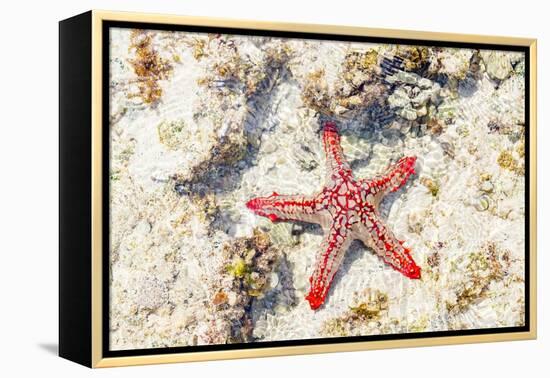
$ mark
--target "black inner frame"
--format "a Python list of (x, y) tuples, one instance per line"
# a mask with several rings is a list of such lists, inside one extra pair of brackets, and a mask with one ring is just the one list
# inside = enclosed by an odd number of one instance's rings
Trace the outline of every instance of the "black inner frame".
[[(104, 195), (102, 200), (103, 216), (102, 222), (103, 234), (103, 253), (102, 268), (103, 272), (102, 293), (102, 349), (103, 357), (119, 357), (212, 351), (330, 344), (371, 341), (410, 339), (437, 337), (527, 332), (530, 328), (530, 235), (530, 124), (530, 55), (528, 46), (516, 46), (493, 44), (434, 41), (413, 39), (342, 35), (318, 33), (295, 32), (183, 25), (118, 21), (102, 21), (102, 64), (103, 70), (102, 85), (103, 101), (102, 105), (103, 173), (102, 187)], [(525, 207), (525, 326), (413, 333), (307, 339), (296, 340), (264, 341), (245, 343), (173, 347), (123, 350), (109, 350), (110, 308), (110, 264), (110, 181), (108, 180), (110, 164), (110, 125), (109, 120), (110, 98), (109, 93), (110, 63), (110, 28), (124, 28), (177, 31), (193, 33), (210, 33), (302, 39), (395, 44), (512, 51), (525, 53)]]

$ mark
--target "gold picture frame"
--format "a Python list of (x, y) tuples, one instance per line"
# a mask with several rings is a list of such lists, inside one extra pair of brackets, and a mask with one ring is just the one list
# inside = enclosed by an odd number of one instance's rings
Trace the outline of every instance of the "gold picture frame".
[[(91, 367), (106, 367), (289, 355), (427, 346), (535, 339), (537, 334), (536, 279), (536, 249), (537, 177), (536, 173), (537, 73), (537, 39), (382, 29), (363, 27), (265, 22), (153, 14), (117, 12), (95, 10), (60, 22), (60, 187), (60, 356)], [(115, 356), (106, 356), (104, 352), (105, 332), (104, 316), (105, 265), (104, 236), (105, 165), (104, 104), (106, 94), (104, 58), (105, 48), (105, 28), (110, 22), (178, 26), (189, 26), (236, 29), (267, 32), (290, 32), (434, 42), (513, 46), (524, 48), (528, 58), (528, 80), (526, 87), (529, 107), (525, 111), (529, 129), (527, 185), (528, 207), (526, 211), (528, 253), (526, 305), (528, 327), (524, 331), (398, 339), (302, 345), (292, 345), (256, 348)], [(71, 161), (71, 156), (85, 155), (79, 162)], [(79, 130), (68, 130), (78, 125)]]

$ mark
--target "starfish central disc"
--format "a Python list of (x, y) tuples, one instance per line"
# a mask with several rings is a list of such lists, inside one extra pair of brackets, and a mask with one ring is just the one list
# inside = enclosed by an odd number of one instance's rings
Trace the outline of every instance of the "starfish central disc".
[(273, 194), (267, 197), (259, 197), (249, 200), (246, 205), (252, 211), (273, 221), (301, 221), (320, 224), (323, 229), (325, 236), (316, 259), (315, 268), (310, 278), (310, 291), (306, 297), (312, 309), (316, 310), (324, 303), (334, 277), (350, 244), (354, 239), (358, 239), (371, 248), (389, 265), (407, 277), (414, 279), (420, 278), (421, 271), (412, 258), (409, 250), (394, 235), (381, 220), (378, 209), (379, 203), (388, 192), (397, 190), (406, 183), (410, 175), (415, 173), (414, 168), (417, 157), (404, 157), (389, 167), (384, 174), (368, 179), (355, 179), (342, 151), (338, 130), (333, 122), (326, 122), (323, 129), (323, 144), (326, 157), (326, 169), (325, 186), (320, 192), (312, 196)]

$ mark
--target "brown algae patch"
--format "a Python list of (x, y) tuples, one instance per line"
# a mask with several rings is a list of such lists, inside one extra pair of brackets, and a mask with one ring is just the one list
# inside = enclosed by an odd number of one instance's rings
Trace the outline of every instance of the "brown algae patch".
[(432, 56), (430, 49), (424, 46), (398, 46), (397, 51), (395, 55), (403, 59), (403, 68), (408, 71), (414, 71), (419, 70), (425, 67), (430, 64), (430, 59)]
[(157, 103), (160, 99), (162, 95), (162, 89), (159, 83), (160, 80), (167, 80), (172, 72), (173, 68), (169, 61), (161, 57), (157, 51), (153, 48), (151, 35), (142, 30), (134, 30), (131, 35), (131, 43), (129, 49), (135, 51), (135, 58), (129, 61), (137, 78), (138, 93), (129, 94), (128, 98), (139, 97), (146, 104), (152, 105)]
[(241, 290), (245, 291), (248, 295), (256, 297), (261, 295), (262, 291), (265, 287), (268, 279), (268, 275), (271, 271), (275, 262), (275, 252), (268, 234), (255, 229), (252, 238), (237, 238), (234, 244), (229, 244), (224, 247), (224, 255), (229, 262), (225, 267), (226, 273), (234, 278), (234, 282)]
[(467, 255), (463, 256), (454, 262), (454, 268), (463, 267), (462, 274), (464, 279), (454, 288), (454, 298), (446, 301), (446, 307), (450, 314), (456, 314), (464, 311), (469, 308), (472, 304), (485, 297), (491, 282), (502, 280), (506, 274), (506, 270), (509, 265), (509, 251), (498, 248), (494, 242), (487, 242), (478, 250)]
[(211, 302), (210, 312), (213, 318), (224, 323), (211, 326), (201, 335), (201, 343), (226, 343), (247, 342), (251, 341), (253, 328), (252, 319), (246, 309), (256, 297), (261, 297), (268, 286), (270, 275), (274, 268), (277, 260), (277, 249), (273, 246), (268, 234), (256, 229), (251, 237), (242, 237), (226, 243), (223, 247), (223, 258), (225, 262), (219, 275)]
[(198, 61), (200, 61), (206, 54), (207, 40), (203, 38), (193, 38), (189, 43), (188, 41), (187, 45), (192, 48), (193, 57)]
[(373, 333), (373, 330), (382, 327), (387, 327), (397, 324), (397, 320), (392, 320), (388, 319), (389, 298), (387, 294), (375, 289), (368, 288), (354, 298), (354, 302), (344, 314), (338, 317), (329, 320), (324, 323), (322, 327), (322, 333), (328, 336), (350, 336), (363, 333), (360, 331), (367, 328), (369, 333)]
[(354, 51), (347, 54), (344, 59), (334, 87), (329, 86), (326, 80), (324, 69), (313, 71), (307, 75), (302, 94), (302, 100), (308, 107), (328, 116), (339, 115), (349, 117), (373, 105), (382, 105), (387, 97), (387, 86), (383, 84), (380, 77), (379, 56), (377, 50), (369, 50), (365, 52)]
[(517, 154), (521, 158), (516, 159), (513, 152), (506, 150), (502, 150), (499, 155), (497, 159), (497, 163), (501, 168), (509, 171), (521, 176), (525, 174), (524, 153), (524, 147), (520, 142), (518, 149)]
[(289, 60), (294, 53), (288, 44), (266, 44), (264, 54), (252, 58), (248, 54), (244, 54), (232, 43), (223, 43), (216, 41), (218, 43), (209, 43), (197, 41), (193, 48), (193, 53), (196, 59), (213, 54), (219, 57), (218, 61), (213, 61), (208, 70), (209, 74), (199, 79), (199, 85), (214, 89), (217, 94), (226, 97), (230, 93), (240, 93), (248, 97), (252, 96), (265, 89), (263, 84)]
[(439, 193), (440, 189), (440, 186), (437, 181), (427, 177), (422, 177), (420, 180), (421, 184), (425, 186), (433, 197), (437, 197)]

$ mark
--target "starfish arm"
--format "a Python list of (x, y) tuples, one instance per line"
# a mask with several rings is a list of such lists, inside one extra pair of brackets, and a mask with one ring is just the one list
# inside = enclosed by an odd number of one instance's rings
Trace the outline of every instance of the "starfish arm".
[(343, 153), (340, 142), (340, 136), (334, 122), (326, 122), (323, 131), (323, 142), (327, 165), (327, 181), (331, 181), (335, 177), (351, 177), (352, 173), (351, 169)]
[(315, 196), (289, 195), (280, 195), (274, 192), (271, 196), (265, 197), (257, 197), (252, 199), (247, 202), (246, 206), (255, 213), (268, 218), (272, 221), (280, 221), (293, 220), (317, 223), (319, 216), (318, 212), (322, 209), (321, 205)]
[(390, 166), (385, 173), (372, 179), (366, 180), (360, 180), (361, 185), (370, 192), (379, 196), (382, 196), (390, 191), (395, 191), (397, 190), (406, 183), (411, 174), (415, 174), (415, 169), (416, 157), (403, 157), (396, 163)]
[(366, 216), (362, 221), (363, 225), (363, 230), (359, 233), (358, 238), (375, 251), (385, 262), (404, 275), (412, 279), (418, 279), (421, 275), (421, 269), (415, 262), (411, 256), (410, 249), (403, 246), (403, 242), (397, 239), (393, 233), (375, 216), (371, 214)]
[(321, 252), (317, 257), (314, 271), (310, 279), (310, 290), (305, 299), (309, 301), (311, 309), (315, 310), (319, 308), (324, 302), (334, 277), (352, 240), (349, 231), (346, 226), (346, 216), (341, 216), (336, 219), (325, 238), (321, 246)]

